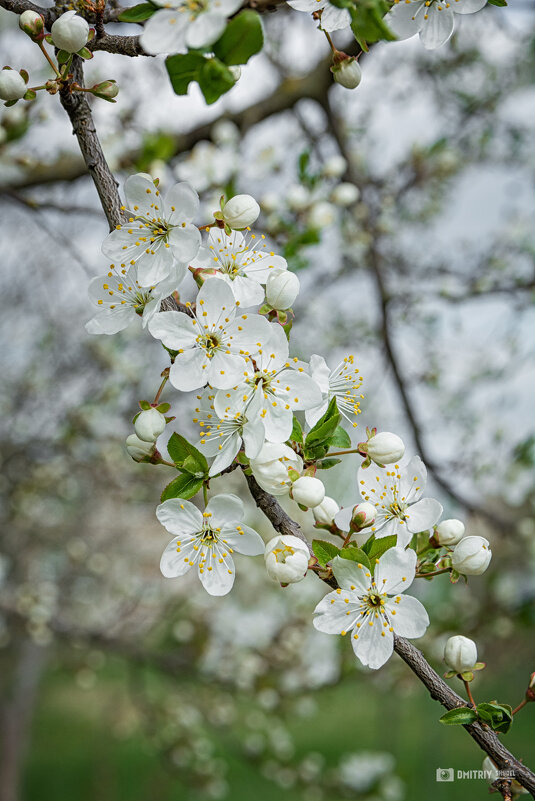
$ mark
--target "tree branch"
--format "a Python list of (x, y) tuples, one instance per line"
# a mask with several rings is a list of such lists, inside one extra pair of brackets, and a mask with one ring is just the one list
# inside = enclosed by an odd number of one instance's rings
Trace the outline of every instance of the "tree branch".
[[(467, 703), (445, 683), (429, 664), (421, 652), (407, 639), (394, 635), (394, 649), (428, 690), (432, 698), (440, 702), (447, 710), (462, 706)], [(494, 762), (500, 770), (513, 770), (517, 781), (535, 797), (535, 774), (518, 760), (501, 742), (491, 729), (477, 722), (464, 727), (479, 746)], [(257, 505), (270, 521), (275, 529), (283, 535), (292, 535), (304, 540), (310, 549), (311, 547), (298, 524), (289, 517), (280, 506), (276, 499), (263, 490), (252, 476), (246, 476), (250, 491)], [(331, 586), (337, 587), (335, 579), (326, 582)]]

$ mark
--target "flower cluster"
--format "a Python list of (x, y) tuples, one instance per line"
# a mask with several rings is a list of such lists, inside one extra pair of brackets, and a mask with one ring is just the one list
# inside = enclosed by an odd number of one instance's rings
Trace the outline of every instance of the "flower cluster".
[[(450, 519), (439, 522), (443, 506), (425, 495), (426, 468), (418, 455), (406, 461), (404, 443), (398, 435), (367, 428), (367, 439), (354, 447), (350, 436), (360, 411), (362, 377), (351, 354), (332, 367), (317, 353), (306, 362), (291, 354), (289, 336), (299, 281), (263, 235), (250, 230), (261, 210), (255, 200), (246, 194), (224, 200), (209, 224), (198, 226), (199, 198), (189, 183), (179, 182), (162, 197), (157, 182), (144, 173), (126, 179), (124, 221), (104, 240), (103, 253), (113, 260), (106, 275), (93, 279), (88, 294), (98, 310), (86, 329), (91, 333), (116, 333), (138, 317), (153, 337), (161, 342), (170, 361), (153, 402), (142, 401), (126, 446), (133, 460), (172, 466), (179, 472), (163, 491), (156, 517), (173, 537), (161, 559), (163, 576), (176, 579), (194, 568), (207, 593), (217, 596), (230, 592), (235, 578), (234, 553), (252, 556), (264, 553), (267, 574), (284, 586), (302, 581), (311, 570), (338, 587), (316, 606), (314, 624), (321, 633), (350, 634), (354, 652), (363, 664), (378, 669), (392, 653), (394, 636), (421, 637), (429, 623), (425, 609), (416, 598), (403, 594), (415, 579), (449, 571), (451, 578), (484, 572), (491, 558), (489, 543), (481, 537), (466, 536), (463, 523)], [(264, 546), (260, 535), (244, 523), (245, 509), (236, 495), (217, 494), (208, 499), (211, 479), (239, 467), (247, 474), (253, 491), (290, 499), (304, 511), (312, 510), (311, 524), (340, 539), (337, 544), (281, 532)], [(155, 446), (173, 418), (165, 416), (171, 404), (159, 401), (167, 382), (180, 392), (195, 392), (193, 422), (200, 430), (194, 445), (176, 431), (167, 441), (168, 462)], [(355, 480), (361, 497), (344, 508), (326, 494), (319, 472), (337, 463), (347, 452), (363, 457)], [(197, 286), (195, 299), (182, 303), (178, 292), (187, 273)], [(203, 490), (204, 512), (188, 500)], [(449, 662), (464, 665), (466, 661), (449, 655)]]

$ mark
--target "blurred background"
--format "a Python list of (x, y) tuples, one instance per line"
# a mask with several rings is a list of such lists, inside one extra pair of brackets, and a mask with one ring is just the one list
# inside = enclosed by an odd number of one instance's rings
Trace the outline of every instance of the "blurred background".
[[(436, 768), (480, 770), (483, 754), (464, 732), (439, 725), (441, 709), (395, 655), (379, 673), (360, 667), (345, 640), (320, 634), (311, 626), (311, 611), (326, 589), (313, 577), (283, 590), (265, 575), (262, 559), (240, 559), (234, 591), (224, 599), (208, 597), (194, 576), (164, 581), (157, 566), (168, 537), (153, 516), (159, 494), (172, 475), (170, 468), (134, 464), (123, 449), (139, 399), (154, 396), (165, 361), (159, 344), (135, 325), (114, 337), (87, 336), (83, 323), (94, 314), (87, 298), (88, 280), (108, 268), (99, 248), (108, 230), (58, 98), (40, 94), (37, 101), (0, 110), (0, 174), (2, 293), (0, 368), (0, 715), (0, 801), (179, 801), (300, 799), (304, 801), (484, 798), (488, 791), (484, 780), (436, 783)], [(148, 171), (168, 188), (177, 180), (189, 180), (202, 196), (202, 224), (219, 205), (220, 193), (248, 192), (262, 203), (259, 226), (302, 281), (292, 336), (294, 356), (322, 353), (332, 366), (352, 352), (364, 378), (362, 412), (354, 441), (365, 438), (365, 425), (398, 432), (429, 467), (429, 493), (467, 524), (467, 533), (488, 536), (494, 556), (486, 575), (452, 587), (445, 576), (414, 588), (430, 612), (431, 627), (417, 644), (440, 674), (445, 638), (458, 632), (474, 638), (487, 668), (473, 683), (475, 699), (519, 704), (535, 663), (534, 379), (535, 201), (535, 17), (533, 4), (514, 0), (507, 9), (489, 6), (476, 15), (457, 16), (457, 32), (447, 47), (427, 53), (417, 40), (376, 46), (362, 58), (363, 84), (353, 92), (331, 84), (328, 46), (310, 18), (285, 7), (263, 14), (267, 48), (244, 68), (236, 88), (208, 108), (194, 86), (186, 99), (173, 95), (161, 57), (129, 59), (100, 52), (86, 67), (87, 82), (114, 77), (121, 86), (117, 104), (91, 102), (105, 151), (120, 182), (134, 171)], [(49, 76), (39, 50), (18, 30), (16, 16), (0, 10), (0, 44), (4, 63), (28, 69), (34, 85)], [(504, 739), (516, 756), (534, 767), (533, 712), (527, 706)], [(322, 474), (329, 493), (345, 504), (357, 498), (356, 459)], [(174, 428), (195, 441), (191, 399), (167, 388), (164, 397), (176, 418), (158, 447)], [(269, 540), (274, 530), (249, 501), (247, 522)], [(247, 497), (243, 477), (234, 473), (212, 485)], [(296, 513), (307, 534), (314, 536), (311, 513)], [(193, 297), (194, 283), (181, 286), (182, 299)], [(351, 46), (344, 32), (334, 35), (338, 47)], [(139, 26), (122, 26), (120, 32), (139, 33)]]

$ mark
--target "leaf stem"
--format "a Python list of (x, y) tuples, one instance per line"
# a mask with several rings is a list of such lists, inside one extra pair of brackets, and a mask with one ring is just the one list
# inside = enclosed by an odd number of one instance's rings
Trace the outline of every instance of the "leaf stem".
[(47, 52), (42, 41), (37, 42), (37, 43), (41, 51), (48, 62), (54, 71), (57, 77), (60, 78), (62, 77), (61, 74)]
[(476, 705), (470, 689), (469, 682), (465, 681), (467, 680), (462, 679), (462, 680), (464, 684), (469, 701), (471, 705), (476, 709)]

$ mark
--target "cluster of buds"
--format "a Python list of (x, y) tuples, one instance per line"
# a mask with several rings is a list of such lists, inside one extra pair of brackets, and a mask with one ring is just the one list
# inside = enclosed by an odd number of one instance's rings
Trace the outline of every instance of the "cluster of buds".
[(126, 449), (129, 455), (136, 461), (153, 461), (161, 458), (156, 448), (156, 442), (158, 438), (164, 431), (167, 423), (175, 418), (164, 416), (169, 408), (169, 403), (163, 403), (155, 406), (145, 401), (140, 401), (141, 411), (133, 418), (135, 432), (126, 439)]

